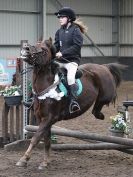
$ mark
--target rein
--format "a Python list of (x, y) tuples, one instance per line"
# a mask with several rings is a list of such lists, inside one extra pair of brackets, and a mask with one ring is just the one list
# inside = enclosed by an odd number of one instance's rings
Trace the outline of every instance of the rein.
[[(32, 91), (34, 96), (39, 97), (39, 96), (43, 96), (45, 94), (51, 89), (57, 86), (60, 82), (61, 81), (58, 81), (54, 83), (44, 90), (42, 92), (38, 93), (36, 93), (33, 89)], [(27, 68), (22, 70), (21, 73), (21, 75), (25, 74), (32, 71), (33, 70), (33, 66), (29, 66), (31, 67), (27, 67)], [(51, 65), (51, 62), (50, 63)]]
[(32, 71), (33, 70), (33, 66), (29, 66), (31, 67), (28, 67), (24, 69), (21, 71), (21, 75), (23, 75), (27, 73)]
[[(93, 75), (93, 72), (89, 71), (85, 69), (80, 69), (78, 68), (78, 70), (80, 70), (80, 71), (84, 71), (90, 74)], [(54, 59), (54, 62), (59, 65), (60, 64), (60, 61), (59, 60), (57, 61), (57, 58)], [(70, 61), (63, 57), (60, 58), (63, 59), (64, 61), (67, 61), (68, 64)], [(74, 63), (71, 64), (75, 65)], [(59, 61), (59, 62), (58, 62)], [(76, 65), (77, 66), (77, 65)]]
[[(46, 94), (49, 90), (57, 86), (60, 82), (61, 81), (58, 81), (54, 83), (47, 88), (41, 92), (40, 93), (36, 93), (33, 89), (33, 95), (36, 97), (42, 96)], [(47, 62), (47, 67), (48, 67), (53, 63), (52, 59), (48, 64)], [(40, 53), (39, 51), (38, 53)], [(45, 52), (45, 54), (46, 54), (46, 53)], [(36, 61), (36, 58), (35, 59)], [(32, 68), (33, 70), (33, 67)]]
[(57, 86), (60, 82), (61, 81), (58, 81), (54, 83), (40, 93), (35, 93), (34, 89), (33, 92), (34, 96), (38, 96), (36, 97), (41, 96), (42, 96), (48, 92), (49, 90)]

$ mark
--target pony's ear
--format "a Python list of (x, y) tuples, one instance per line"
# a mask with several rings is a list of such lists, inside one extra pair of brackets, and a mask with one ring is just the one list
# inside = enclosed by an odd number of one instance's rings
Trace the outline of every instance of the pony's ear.
[(52, 46), (52, 39), (53, 38), (49, 37), (49, 41)]
[(44, 41), (44, 43), (48, 46), (49, 46), (50, 49), (52, 46), (52, 38), (50, 36), (50, 38)]
[(37, 40), (40, 42), (43, 41), (43, 36), (39, 36), (41, 37)]

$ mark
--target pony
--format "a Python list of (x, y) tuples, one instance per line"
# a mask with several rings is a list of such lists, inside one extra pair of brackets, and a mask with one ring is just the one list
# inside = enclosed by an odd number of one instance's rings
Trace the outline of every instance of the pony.
[(50, 150), (51, 142), (51, 129), (52, 125), (58, 121), (71, 119), (79, 116), (85, 112), (93, 105), (92, 114), (98, 119), (104, 120), (104, 115), (101, 111), (104, 105), (108, 105), (115, 102), (117, 95), (117, 88), (120, 84), (122, 80), (121, 72), (126, 66), (118, 63), (100, 64), (95, 64), (89, 63), (80, 65), (78, 69), (82, 71), (82, 76), (80, 79), (82, 83), (83, 89), (81, 94), (77, 98), (81, 108), (79, 111), (70, 114), (68, 106), (69, 102), (69, 97), (64, 96), (59, 100), (49, 97), (43, 99), (39, 99), (42, 95), (46, 95), (46, 93), (50, 91), (50, 89), (58, 85), (60, 83), (54, 82), (55, 76), (55, 72), (53, 72), (54, 54), (53, 45), (51, 39), (47, 40), (38, 42), (33, 46), (29, 45), (25, 46), (21, 49), (21, 54), (20, 58), (25, 62), (33, 66), (33, 76), (32, 80), (34, 99), (34, 105), (33, 103), (35, 117), (39, 120), (39, 127), (37, 131), (32, 138), (30, 144), (28, 148), (24, 154), (16, 164), (18, 166), (24, 167), (27, 166), (27, 163), (31, 156), (32, 149), (37, 145), (41, 138), (44, 138), (44, 158), (42, 162), (39, 166), (39, 169), (44, 169), (49, 163)]

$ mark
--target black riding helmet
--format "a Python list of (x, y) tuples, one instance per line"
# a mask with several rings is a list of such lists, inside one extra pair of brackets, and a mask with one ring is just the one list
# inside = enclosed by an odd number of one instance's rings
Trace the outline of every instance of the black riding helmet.
[(74, 11), (75, 10), (73, 10), (69, 7), (64, 7), (57, 12), (55, 14), (58, 18), (63, 17), (68, 17), (71, 21), (75, 21), (76, 19), (76, 15)]

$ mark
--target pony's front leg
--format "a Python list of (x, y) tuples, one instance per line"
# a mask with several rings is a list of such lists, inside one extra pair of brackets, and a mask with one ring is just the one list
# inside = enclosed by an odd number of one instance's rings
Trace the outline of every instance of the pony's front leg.
[[(30, 144), (26, 152), (25, 152), (25, 154), (23, 155), (23, 157), (20, 158), (20, 160), (16, 163), (16, 166), (18, 166), (18, 167), (27, 167), (27, 163), (31, 156), (31, 151), (32, 151), (32, 149), (33, 149), (34, 145), (32, 144), (32, 139)], [(33, 139), (33, 138), (32, 138)]]
[(45, 169), (50, 162), (50, 154), (51, 140), (51, 130), (49, 129), (50, 130), (47, 129), (44, 134), (44, 158), (43, 162), (39, 165), (38, 169), (42, 170)]
[[(40, 140), (43, 135), (44, 135), (46, 131), (44, 130), (48, 129), (46, 127), (46, 122), (44, 121), (42, 121), (39, 126), (38, 130), (37, 131), (32, 138), (29, 146), (23, 157), (16, 163), (17, 166), (22, 167), (26, 167), (27, 165), (28, 160), (30, 159), (32, 150), (37, 144)], [(49, 130), (51, 129), (49, 128), (48, 128)]]

